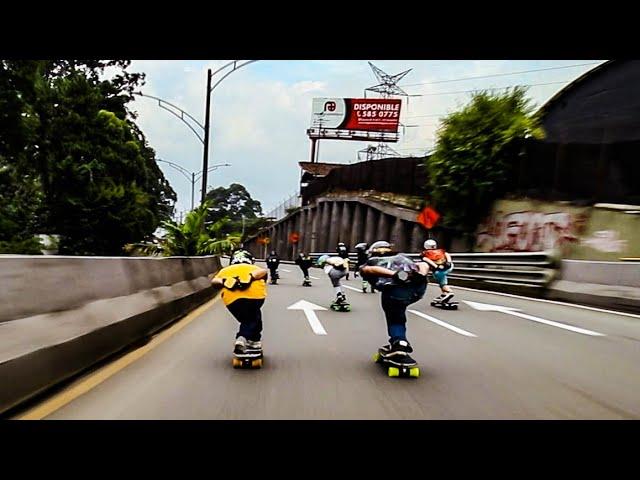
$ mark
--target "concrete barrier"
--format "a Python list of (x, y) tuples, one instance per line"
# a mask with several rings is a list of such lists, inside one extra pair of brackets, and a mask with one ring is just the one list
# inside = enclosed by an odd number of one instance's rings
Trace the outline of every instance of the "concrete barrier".
[(634, 263), (595, 261), (571, 260), (562, 260), (560, 278), (549, 286), (546, 292), (546, 298), (572, 302), (636, 313), (640, 313), (640, 264)]
[(218, 257), (125, 258), (16, 256), (0, 255), (0, 399), (0, 413), (12, 408), (89, 367), (97, 362), (150, 335), (214, 296), (216, 292), (206, 277), (222, 268)]

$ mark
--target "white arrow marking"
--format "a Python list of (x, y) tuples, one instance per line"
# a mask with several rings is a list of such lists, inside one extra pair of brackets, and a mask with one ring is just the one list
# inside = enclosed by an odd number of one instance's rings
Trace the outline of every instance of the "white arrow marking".
[(304, 313), (314, 333), (318, 335), (327, 335), (327, 333), (320, 322), (314, 311), (315, 310), (328, 310), (323, 307), (304, 300), (301, 300), (290, 306), (286, 309), (293, 310), (303, 310)]
[(436, 318), (415, 310), (408, 310), (409, 312), (424, 318), (443, 327), (465, 336), (474, 337), (478, 336), (474, 334), (454, 326), (446, 323)]
[(589, 330), (576, 327), (569, 325), (548, 320), (522, 313), (521, 314), (519, 309), (476, 302), (464, 301), (466, 303), (474, 309), (482, 311), (495, 311), (511, 315), (556, 327), (582, 334), (593, 336), (606, 336), (604, 334)]
[(347, 288), (354, 291), (361, 292), (361, 289), (360, 289), (353, 287), (352, 287), (348, 285), (341, 285), (345, 288)]
[(281, 268), (282, 271), (289, 273), (292, 271), (287, 269)]
[(319, 278), (320, 277), (311, 276), (310, 274), (310, 278), (318, 280)]

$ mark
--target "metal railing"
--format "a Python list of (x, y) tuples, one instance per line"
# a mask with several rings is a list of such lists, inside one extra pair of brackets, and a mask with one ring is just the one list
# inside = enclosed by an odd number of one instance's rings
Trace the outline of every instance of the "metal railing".
[[(517, 253), (450, 253), (455, 269), (448, 275), (448, 279), (492, 284), (513, 285), (524, 287), (532, 287), (538, 289), (544, 288), (554, 280), (559, 272), (559, 259), (551, 252), (519, 252)], [(314, 261), (322, 255), (338, 255), (334, 252), (323, 253), (315, 252), (309, 254)], [(357, 257), (357, 253), (349, 253), (350, 265), (355, 268)], [(418, 253), (404, 254), (415, 261), (421, 257)]]
[(275, 221), (279, 220), (287, 215), (287, 209), (301, 206), (301, 201), (300, 196), (298, 192), (294, 192), (293, 194), (273, 209), (266, 214), (264, 217), (271, 218)]

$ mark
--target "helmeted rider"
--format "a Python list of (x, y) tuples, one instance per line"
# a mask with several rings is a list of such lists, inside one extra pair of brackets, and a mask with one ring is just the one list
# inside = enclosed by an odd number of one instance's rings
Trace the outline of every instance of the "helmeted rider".
[(369, 257), (365, 265), (359, 268), (361, 275), (381, 292), (381, 305), (385, 315), (389, 344), (382, 347), (388, 357), (393, 357), (396, 362), (410, 364), (416, 362), (408, 355), (414, 350), (406, 337), (406, 310), (409, 305), (422, 299), (426, 292), (427, 284), (428, 267), (424, 262), (416, 263), (406, 256), (397, 252), (388, 241), (377, 241), (372, 244), (367, 251)]
[(234, 353), (240, 355), (244, 354), (247, 348), (258, 350), (262, 349), (261, 339), (262, 325), (261, 309), (266, 297), (266, 284), (265, 280), (268, 274), (267, 270), (254, 265), (254, 257), (250, 252), (241, 249), (235, 251), (232, 255), (229, 266), (222, 268), (211, 281), (213, 287), (222, 288), (221, 296), (226, 307), (240, 324), (239, 330), (236, 335)]
[(278, 256), (276, 251), (272, 250), (266, 260), (267, 268), (269, 269), (271, 278), (273, 284), (279, 277), (277, 270), (279, 266), (280, 262), (279, 256)]
[(313, 265), (313, 261), (309, 255), (305, 252), (301, 252), (296, 259), (295, 262), (303, 272), (304, 279), (303, 284), (310, 284), (309, 273), (309, 268)]
[(316, 262), (319, 267), (323, 268), (325, 272), (329, 277), (336, 293), (336, 304), (346, 304), (346, 296), (343, 291), (340, 280), (347, 275), (348, 269), (348, 260), (338, 256), (321, 255)]
[(447, 275), (452, 271), (454, 266), (450, 254), (443, 249), (438, 247), (436, 240), (429, 239), (424, 242), (422, 256), (423, 261), (427, 263), (431, 269), (432, 275), (434, 279), (439, 285), (441, 289), (441, 295), (434, 300), (442, 303), (446, 303), (450, 302), (454, 295), (451, 290), (448, 284)]
[[(338, 255), (338, 256), (348, 261), (349, 255), (349, 249), (345, 244), (344, 242), (340, 242), (337, 244), (336, 251)], [(347, 269), (346, 280), (349, 280), (349, 265), (347, 262)]]

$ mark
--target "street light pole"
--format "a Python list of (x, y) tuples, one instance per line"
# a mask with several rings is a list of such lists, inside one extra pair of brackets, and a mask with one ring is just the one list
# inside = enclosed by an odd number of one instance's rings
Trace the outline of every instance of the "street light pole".
[(207, 69), (206, 110), (205, 115), (204, 138), (203, 169), (202, 170), (202, 182), (201, 203), (204, 203), (206, 194), (208, 162), (209, 141), (210, 121), (211, 86), (211, 82), (212, 76), (211, 69)]
[(195, 182), (195, 174), (193, 171), (191, 175), (192, 175), (191, 186), (192, 186), (191, 193), (191, 210), (195, 209), (194, 208), (194, 202)]

